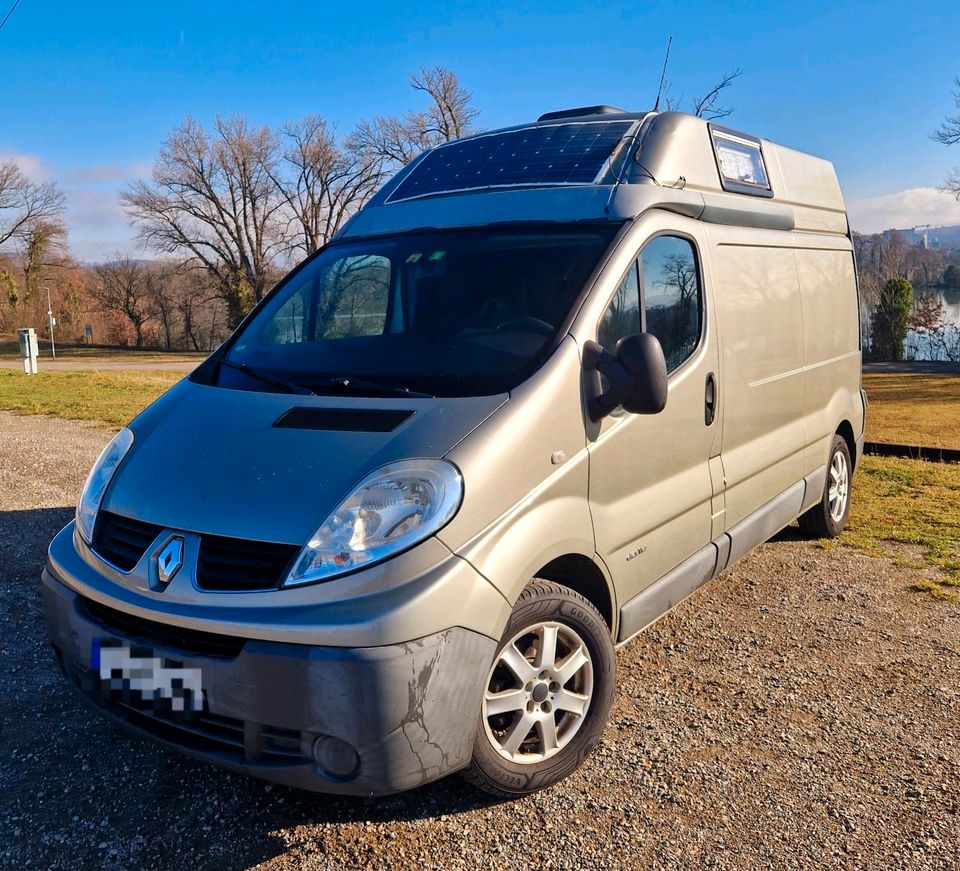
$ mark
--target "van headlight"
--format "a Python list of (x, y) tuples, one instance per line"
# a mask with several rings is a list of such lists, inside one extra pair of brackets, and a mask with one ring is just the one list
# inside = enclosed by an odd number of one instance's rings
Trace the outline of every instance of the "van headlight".
[(461, 475), (456, 467), (447, 461), (434, 459), (413, 459), (390, 463), (367, 476), (327, 517), (304, 547), (284, 583), (287, 587), (323, 580), (379, 562), (412, 546), (433, 535), (451, 520), (460, 506), (463, 490)]
[(88, 544), (92, 544), (94, 526), (98, 510), (110, 480), (121, 462), (133, 444), (134, 436), (131, 430), (124, 426), (104, 449), (92, 467), (85, 482), (76, 510), (76, 525), (82, 537)]

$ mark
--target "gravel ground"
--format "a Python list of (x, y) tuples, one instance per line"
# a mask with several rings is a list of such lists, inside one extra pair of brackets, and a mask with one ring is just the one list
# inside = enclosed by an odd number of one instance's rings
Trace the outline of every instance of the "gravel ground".
[(373, 800), (340, 799), (306, 794), (231, 775), (128, 736), (81, 706), (58, 674), (45, 641), (37, 576), (46, 543), (67, 519), (87, 469), (111, 433), (84, 423), (0, 413), (0, 649), (4, 666), (0, 683), (0, 862), (9, 867), (415, 868), (960, 868), (960, 690), (960, 606), (909, 593), (909, 571), (849, 549), (825, 551), (787, 531), (717, 579), (619, 655), (619, 693), (603, 743), (577, 774), (553, 790), (510, 803), (496, 803), (453, 777), (405, 795)]

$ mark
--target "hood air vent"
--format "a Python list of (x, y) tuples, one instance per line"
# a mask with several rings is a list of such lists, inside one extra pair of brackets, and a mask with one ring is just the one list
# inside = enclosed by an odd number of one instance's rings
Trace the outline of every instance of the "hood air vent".
[(415, 414), (414, 410), (406, 410), (294, 407), (283, 413), (274, 423), (273, 427), (326, 431), (357, 432), (391, 432)]

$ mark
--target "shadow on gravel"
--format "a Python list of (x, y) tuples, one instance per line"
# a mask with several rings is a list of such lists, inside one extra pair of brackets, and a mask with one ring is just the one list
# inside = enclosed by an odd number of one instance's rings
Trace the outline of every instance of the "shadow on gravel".
[(0, 580), (29, 577), (38, 578), (44, 561), (47, 547), (52, 538), (73, 518), (75, 510), (73, 506), (0, 512)]
[(772, 543), (781, 542), (806, 541), (810, 541), (812, 536), (802, 531), (798, 525), (794, 524), (786, 527), (771, 537), (768, 542)]
[(168, 866), (189, 862), (192, 867), (247, 867), (287, 852), (289, 830), (311, 826), (311, 849), (323, 850), (324, 824), (336, 825), (338, 842), (356, 837), (356, 850), (362, 855), (369, 841), (368, 825), (435, 818), (494, 805), (498, 802), (454, 776), (409, 793), (373, 799), (332, 797), (293, 790), (234, 775), (129, 734), (85, 706), (61, 676), (48, 645), (41, 604), (40, 572), (49, 540), (73, 517), (73, 507), (0, 512), (0, 653), (6, 664), (0, 675), (0, 794), (0, 831), (7, 832), (0, 847), (0, 866), (33, 864), (52, 868)]

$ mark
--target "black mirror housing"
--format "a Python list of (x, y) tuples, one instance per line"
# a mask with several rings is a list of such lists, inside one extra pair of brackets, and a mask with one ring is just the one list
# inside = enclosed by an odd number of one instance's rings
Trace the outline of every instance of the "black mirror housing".
[(588, 342), (584, 349), (583, 360), (586, 370), (604, 374), (610, 384), (609, 389), (602, 393), (597, 388), (596, 395), (589, 400), (589, 415), (596, 422), (620, 406), (633, 414), (656, 414), (663, 410), (666, 404), (668, 391), (666, 362), (659, 340), (650, 333), (640, 333), (620, 338), (613, 355), (594, 342)]
[(657, 414), (665, 408), (668, 394), (667, 370), (665, 358), (659, 340), (651, 333), (641, 333), (625, 337), (618, 342), (615, 353), (618, 360), (632, 375), (633, 383), (633, 391), (621, 403), (626, 411), (637, 414)]

